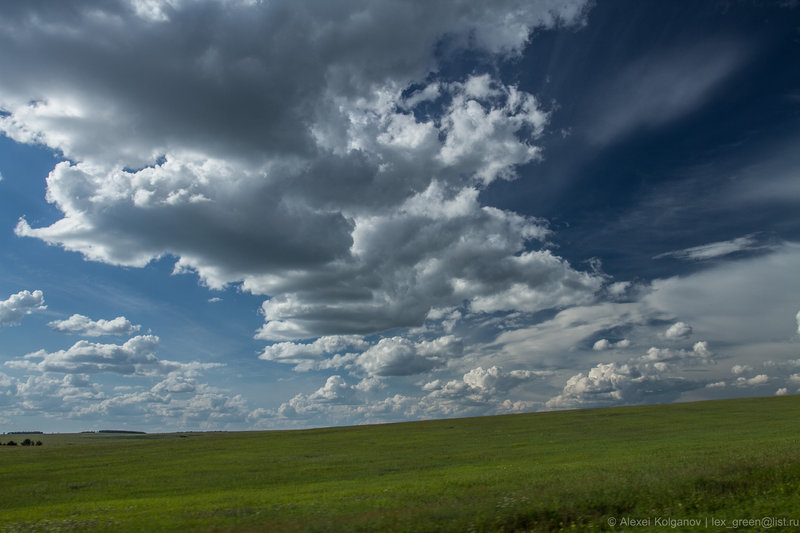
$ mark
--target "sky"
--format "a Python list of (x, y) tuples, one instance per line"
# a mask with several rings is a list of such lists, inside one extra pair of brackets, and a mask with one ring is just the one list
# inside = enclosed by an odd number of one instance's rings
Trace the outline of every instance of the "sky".
[(64, 432), (107, 429), (158, 431), (283, 429), (799, 393), (800, 389), (800, 6), (797, 1), (516, 0), (472, 1), (326, 0), (19, 0), (0, 6), (0, 417), (0, 431)]

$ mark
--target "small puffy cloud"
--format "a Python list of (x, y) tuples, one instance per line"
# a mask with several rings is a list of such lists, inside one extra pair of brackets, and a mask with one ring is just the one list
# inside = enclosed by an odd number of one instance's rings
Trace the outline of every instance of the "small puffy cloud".
[(592, 349), (595, 351), (603, 351), (612, 349), (623, 348), (627, 348), (631, 346), (631, 341), (627, 339), (623, 339), (617, 342), (612, 342), (604, 338), (600, 339), (594, 343)]
[(780, 396), (787, 395), (788, 393), (788, 389), (784, 387), (780, 388), (775, 392), (775, 395)]
[(606, 339), (601, 339), (597, 341), (596, 341), (593, 346), (593, 350), (598, 351), (602, 351), (606, 350), (611, 349), (612, 345), (612, 343)]
[(477, 367), (465, 373), (461, 378), (447, 381), (435, 380), (424, 384), (423, 389), (427, 394), (419, 400), (418, 408), (429, 416), (462, 416), (532, 410), (535, 406), (532, 402), (512, 401), (507, 397), (511, 390), (547, 375), (551, 372), (543, 371), (517, 370), (506, 372), (496, 366), (487, 368)]
[(321, 337), (309, 343), (291, 342), (285, 342), (275, 343), (265, 348), (259, 358), (264, 360), (295, 365), (294, 369), (300, 371), (315, 369), (335, 368), (349, 364), (356, 358), (357, 353), (369, 347), (369, 344), (360, 337), (355, 335), (335, 335)]
[(10, 361), (5, 364), (10, 367), (45, 372), (79, 373), (84, 374), (111, 373), (127, 375), (159, 373), (163, 371), (162, 364), (155, 355), (159, 340), (155, 335), (133, 337), (122, 345), (93, 343), (83, 340), (79, 341), (68, 349), (49, 353), (43, 350), (26, 355), (23, 360)]
[(756, 386), (765, 384), (769, 381), (769, 377), (765, 374), (760, 374), (751, 378), (739, 377), (736, 381), (736, 385), (743, 386)]
[(693, 330), (691, 326), (683, 322), (677, 322), (668, 328), (664, 334), (666, 338), (671, 339), (683, 339), (689, 337), (692, 333)]
[(465, 384), (474, 389), (488, 392), (493, 394), (499, 392), (504, 393), (515, 387), (531, 380), (549, 374), (545, 371), (517, 370), (505, 372), (496, 365), (486, 369), (479, 367), (475, 368), (464, 374), (462, 379)]
[(443, 365), (450, 359), (458, 357), (463, 353), (463, 343), (452, 334), (428, 341), (413, 342), (406, 338), (397, 336), (382, 339), (361, 354), (356, 362), (371, 375), (384, 376), (399, 376), (419, 374)]
[(346, 403), (352, 395), (353, 388), (349, 386), (343, 378), (337, 374), (328, 378), (325, 385), (309, 396), (309, 401)]
[(744, 373), (752, 371), (752, 367), (745, 365), (736, 364), (731, 368), (731, 372), (735, 375), (740, 375)]
[(362, 379), (359, 383), (354, 386), (355, 389), (362, 392), (370, 392), (383, 389), (387, 386), (386, 385), (383, 380), (377, 377), (369, 377)]
[(74, 314), (67, 319), (49, 322), (49, 326), (58, 331), (92, 337), (111, 335), (129, 335), (141, 329), (141, 326), (132, 324), (128, 319), (123, 316), (117, 317), (111, 320), (100, 319), (95, 321), (83, 315), (78, 314)]
[(686, 349), (677, 350), (666, 348), (661, 348), (653, 347), (649, 348), (647, 354), (641, 357), (639, 361), (648, 362), (675, 362), (680, 361), (685, 363), (690, 362), (708, 362), (714, 355), (709, 348), (707, 341), (699, 341), (694, 344), (692, 350), (684, 350)]
[(586, 374), (580, 373), (569, 378), (566, 383), (561, 394), (548, 401), (546, 405), (549, 408), (561, 408), (577, 406), (588, 403), (594, 404), (615, 403), (623, 401), (624, 389), (632, 384), (634, 380), (642, 381), (644, 377), (627, 365), (619, 365), (615, 363), (598, 364)]
[(704, 385), (681, 378), (671, 378), (652, 373), (631, 364), (607, 363), (599, 363), (586, 374), (582, 373), (574, 375), (568, 379), (561, 393), (546, 402), (546, 407), (552, 409), (591, 407), (624, 404), (635, 404), (645, 402), (665, 402), (674, 401), (683, 391), (699, 388)]
[(194, 392), (197, 387), (196, 381), (194, 379), (184, 376), (179, 373), (170, 373), (166, 378), (155, 385), (150, 390), (154, 393), (179, 393)]
[(11, 325), (18, 325), (23, 317), (37, 310), (45, 309), (42, 290), (35, 290), (31, 292), (26, 289), (8, 297), (6, 300), (0, 301), (0, 328)]
[[(281, 418), (306, 418), (335, 409), (339, 406), (348, 406), (357, 402), (356, 395), (360, 389), (356, 386), (351, 386), (339, 375), (334, 375), (329, 377), (324, 385), (311, 394), (298, 394), (289, 401), (284, 403), (278, 408), (277, 413)], [(339, 411), (347, 413), (347, 409), (343, 410)]]

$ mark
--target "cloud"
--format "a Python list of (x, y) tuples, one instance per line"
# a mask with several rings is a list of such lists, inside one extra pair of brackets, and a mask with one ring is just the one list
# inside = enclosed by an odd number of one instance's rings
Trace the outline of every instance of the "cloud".
[(24, 290), (9, 296), (6, 300), (0, 301), (0, 328), (11, 325), (18, 325), (24, 316), (45, 308), (43, 294), (41, 290), (35, 290), (32, 292)]
[(766, 384), (769, 380), (769, 377), (765, 374), (760, 374), (750, 378), (741, 377), (737, 378), (735, 383), (740, 386), (753, 386)]
[(147, 390), (118, 394), (89, 403), (84, 403), (72, 409), (68, 415), (74, 418), (94, 420), (98, 419), (124, 421), (129, 424), (131, 420), (135, 420), (135, 427), (145, 427), (164, 425), (174, 428), (186, 428), (217, 429), (231, 426), (238, 427), (244, 424), (251, 414), (242, 395), (231, 395), (225, 391), (209, 385), (192, 381), (178, 385), (174, 384), (168, 385), (163, 381)]
[[(50, 372), (79, 373), (85, 374), (100, 373), (113, 373), (127, 375), (145, 373), (150, 369), (158, 369), (159, 361), (155, 355), (159, 340), (157, 336), (148, 335), (134, 337), (121, 345), (93, 343), (83, 340), (77, 342), (68, 349), (49, 353), (43, 350), (27, 354), (23, 360), (10, 361), (6, 363), (9, 367)], [(39, 359), (38, 364), (32, 361)]]
[(337, 368), (352, 363), (359, 353), (370, 345), (360, 337), (355, 335), (345, 336), (322, 336), (310, 343), (281, 342), (267, 346), (259, 357), (264, 360), (295, 365), (294, 369), (298, 371), (305, 371), (315, 369)]
[[(675, 277), (653, 281), (649, 292), (641, 298), (641, 303), (650, 309), (669, 315), (682, 317), (684, 322), (691, 325), (695, 334), (699, 335), (716, 345), (718, 339), (726, 345), (730, 356), (741, 357), (740, 364), (751, 364), (749, 359), (758, 358), (759, 344), (785, 338), (795, 330), (786, 318), (795, 314), (797, 309), (795, 294), (800, 290), (800, 279), (793, 274), (800, 266), (800, 248), (794, 243), (784, 243), (770, 253), (723, 263), (687, 276)], [(788, 343), (770, 346), (771, 357), (789, 357), (795, 352)], [(708, 332), (713, 332), (717, 339), (709, 337)]]
[[(486, 345), (486, 351), (501, 360), (504, 365), (544, 365), (549, 368), (563, 368), (567, 366), (579, 364), (575, 359), (582, 359), (582, 355), (577, 348), (583, 345), (593, 349), (599, 337), (603, 338), (610, 333), (621, 336), (625, 334), (628, 341), (633, 345), (651, 341), (649, 336), (642, 339), (627, 338), (627, 333), (647, 324), (651, 320), (661, 316), (635, 302), (621, 303), (605, 302), (591, 305), (569, 307), (557, 313), (553, 317), (531, 325), (504, 328), (495, 339)], [(614, 347), (625, 348), (624, 343)], [(605, 347), (605, 343), (601, 343), (598, 348)]]
[(506, 392), (513, 388), (530, 380), (548, 374), (545, 372), (536, 372), (528, 370), (516, 370), (505, 373), (495, 365), (487, 369), (480, 367), (471, 370), (463, 375), (463, 382), (472, 388), (493, 393), (497, 391)]
[(88, 375), (82, 374), (71, 374), (61, 377), (50, 375), (31, 375), (22, 380), (14, 380), (14, 401), (9, 405), (9, 409), (14, 411), (18, 414), (28, 414), (38, 412), (42, 412), (52, 416), (63, 416), (68, 415), (77, 407), (103, 400), (105, 395), (97, 384), (91, 382)]
[[(479, 191), (493, 181), (515, 179), (517, 167), (540, 158), (539, 140), (550, 117), (534, 96), (486, 74), (447, 79), (438, 75), (443, 50), (467, 50), (499, 58), (517, 57), (535, 28), (582, 24), (587, 2), (497, 2), (488, 7), (461, 2), (402, 5), (391, 2), (346, 1), (332, 11), (319, 2), (299, 11), (286, 2), (238, 3), (209, 0), (191, 3), (109, 2), (67, 10), (51, 6), (13, 8), (0, 29), (0, 58), (16, 72), (14, 80), (0, 80), (0, 129), (16, 141), (40, 143), (60, 151), (68, 161), (58, 163), (47, 178), (47, 198), (64, 214), (60, 220), (40, 228), (21, 218), (15, 232), (75, 251), (94, 261), (140, 267), (159, 257), (176, 257), (175, 272), (195, 272), (209, 288), (240, 282), (244, 290), (267, 296), (262, 308), (266, 322), (257, 336), (268, 341), (291, 341), (337, 335), (363, 335), (422, 324), (431, 309), (468, 305), (476, 313), (519, 309), (528, 312), (590, 301), (602, 282), (597, 276), (579, 271), (545, 248), (545, 222), (480, 204)], [(127, 46), (110, 49), (97, 43), (115, 41), (124, 30)]]
[[(467, 354), (446, 369), (451, 369), (493, 365), (527, 369), (549, 369), (555, 375), (537, 388), (538, 395), (525, 396), (521, 390), (515, 392), (513, 400), (551, 401), (550, 405), (573, 406), (703, 399), (721, 397), (723, 387), (746, 387), (736, 383), (737, 376), (749, 379), (759, 374), (775, 375), (765, 367), (762, 372), (763, 354), (768, 353), (780, 369), (798, 357), (796, 347), (788, 340), (796, 330), (795, 321), (787, 322), (786, 316), (796, 317), (797, 305), (794, 295), (800, 287), (793, 273), (800, 265), (797, 245), (785, 243), (767, 253), (714, 264), (706, 269), (687, 275), (638, 284), (623, 301), (609, 301), (572, 306), (560, 311), (533, 317), (516, 313), (491, 318), (496, 334), (481, 344), (471, 343)], [(618, 388), (607, 388), (605, 396), (588, 392), (583, 396), (574, 389), (563, 390), (569, 378), (580, 375), (572, 381), (590, 391), (598, 389), (603, 371), (595, 371), (596, 379), (589, 377), (590, 369), (600, 364), (613, 365), (608, 372), (621, 375)], [(475, 328), (470, 321), (478, 318), (468, 315), (460, 319), (459, 335)], [(483, 335), (490, 335), (489, 319), (481, 323)], [(644, 352), (632, 356), (629, 347), (644, 346)], [(768, 385), (793, 387), (797, 386), (787, 381)], [(785, 376), (796, 372), (795, 367), (786, 367)], [(439, 374), (440, 385), (449, 381)], [(707, 383), (717, 383), (716, 387), (707, 388)], [(628, 345), (618, 346), (623, 339)]]
[(25, 355), (23, 359), (12, 360), (5, 363), (7, 367), (31, 371), (76, 374), (90, 374), (107, 373), (131, 376), (154, 376), (179, 371), (191, 377), (201, 370), (222, 366), (218, 363), (208, 363), (192, 362), (184, 363), (158, 359), (155, 354), (159, 343), (159, 337), (152, 335), (140, 335), (130, 339), (123, 344), (109, 344), (95, 343), (83, 340), (77, 342), (67, 349), (50, 352), (42, 350)]
[(262, 310), (267, 323), (259, 332), (259, 338), (278, 340), (300, 339), (333, 334), (368, 334), (393, 328), (421, 325), (430, 310), (468, 303), (472, 310), (482, 312), (520, 308), (531, 311), (591, 300), (603, 281), (596, 276), (576, 271), (565, 261), (546, 250), (524, 251), (529, 240), (542, 238), (548, 233), (538, 220), (479, 205), (477, 189), (467, 188), (450, 194), (444, 185), (434, 182), (422, 192), (411, 197), (395, 212), (358, 219), (353, 234), (352, 259), (331, 266), (328, 273), (292, 273), (290, 279), (273, 276), (245, 280), (245, 287), (255, 292), (281, 294), (263, 303)]
[(382, 398), (376, 393), (384, 389), (381, 380), (371, 377), (352, 386), (340, 375), (330, 376), (323, 386), (309, 394), (298, 394), (273, 412), (268, 411), (260, 413), (262, 420), (276, 419), (319, 425), (373, 421), (402, 420), (448, 416), (460, 416), (504, 413), (534, 409), (536, 403), (509, 399), (508, 395), (511, 391), (550, 375), (547, 371), (516, 370), (507, 372), (495, 366), (473, 368), (457, 379), (445, 382), (438, 380), (431, 381), (422, 386), (422, 396), (393, 394)]
[(450, 359), (458, 357), (463, 353), (463, 344), (459, 339), (451, 335), (428, 341), (422, 341), (415, 343), (403, 337), (396, 336), (381, 339), (358, 357), (357, 361), (359, 365), (371, 375), (384, 376), (401, 376), (419, 374), (426, 372), (443, 365)]
[(547, 401), (545, 405), (548, 409), (579, 408), (644, 403), (665, 403), (676, 400), (682, 392), (702, 387), (704, 385), (684, 378), (661, 376), (658, 367), (651, 371), (633, 365), (613, 363), (599, 363), (587, 373), (578, 373), (568, 379), (561, 393)]
[(797, 324), (797, 333), (800, 334), (800, 312), (799, 310), (795, 316), (795, 320)]
[(714, 355), (709, 348), (707, 342), (703, 341), (699, 341), (694, 344), (691, 350), (674, 350), (666, 348), (661, 348), (653, 347), (649, 348), (647, 354), (641, 357), (639, 361), (648, 362), (673, 362), (677, 361), (688, 362), (697, 362), (704, 363), (709, 362)]
[(748, 59), (749, 53), (741, 43), (721, 40), (710, 40), (674, 49), (651, 53), (627, 65), (607, 82), (599, 84), (590, 101), (591, 123), (585, 133), (593, 144), (604, 145), (631, 134), (640, 129), (658, 127), (677, 119), (695, 110), (733, 73)]
[[(7, 413), (19, 416), (42, 415), (46, 417), (70, 418), (107, 423), (133, 424), (137, 429), (184, 428), (218, 429), (232, 426), (241, 427), (251, 414), (243, 398), (197, 380), (203, 371), (222, 366), (216, 363), (187, 362), (183, 363), (156, 359), (154, 354), (159, 339), (153, 336), (138, 336), (121, 345), (98, 344), (80, 341), (67, 350), (50, 353), (43, 351), (30, 354), (21, 359), (6, 362), (7, 368), (25, 371), (27, 375), (22, 379), (0, 373), (0, 403)], [(98, 374), (117, 374), (125, 376), (132, 385), (109, 387), (103, 379), (95, 381)]]
[[(324, 385), (313, 393), (308, 395), (304, 394), (298, 394), (289, 401), (282, 404), (277, 411), (278, 416), (286, 418), (305, 418), (325, 412), (330, 413), (336, 411), (338, 406), (356, 404), (355, 396), (359, 388), (348, 385), (340, 375), (334, 375), (329, 377)], [(349, 409), (338, 409), (339, 413), (348, 413)]]
[(769, 249), (769, 247), (761, 244), (754, 234), (726, 241), (722, 241), (670, 252), (663, 253), (654, 257), (654, 259), (669, 257), (685, 260), (702, 261), (717, 258), (744, 251), (752, 251)]
[(422, 389), (428, 393), (420, 399), (417, 407), (421, 412), (433, 417), (480, 415), (529, 410), (533, 409), (535, 404), (530, 402), (509, 400), (508, 395), (511, 390), (549, 375), (549, 372), (524, 370), (517, 370), (506, 372), (496, 366), (486, 368), (478, 366), (465, 373), (461, 378), (444, 382), (437, 380), (426, 383)]
[(683, 322), (676, 322), (668, 328), (664, 334), (665, 337), (669, 339), (683, 339), (687, 338), (691, 335), (693, 330), (691, 326)]
[(65, 320), (50, 321), (49, 326), (58, 331), (92, 337), (111, 335), (129, 335), (139, 330), (141, 326), (132, 324), (127, 318), (120, 316), (110, 320), (101, 319), (96, 321), (91, 320), (90, 318), (79, 314), (74, 314)]
[(630, 340), (626, 339), (621, 340), (616, 342), (612, 342), (607, 339), (600, 339), (593, 344), (592, 349), (596, 351), (603, 351), (613, 349), (624, 348), (628, 348), (631, 344)]
[(751, 367), (747, 365), (741, 365), (737, 364), (732, 367), (731, 372), (736, 375), (738, 375), (742, 374), (746, 372), (752, 371), (752, 367)]

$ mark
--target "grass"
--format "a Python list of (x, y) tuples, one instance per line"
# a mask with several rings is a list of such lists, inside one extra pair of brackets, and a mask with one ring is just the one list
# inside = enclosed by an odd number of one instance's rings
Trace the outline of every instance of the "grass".
[[(708, 531), (718, 531), (706, 521), (759, 519), (764, 516), (796, 520), (783, 530), (800, 530), (800, 396), (531, 414), (283, 432), (196, 433), (152, 435), (37, 435), (43, 447), (0, 447), (0, 532), (57, 531), (542, 531), (576, 530), (695, 531), (699, 529), (676, 521), (698, 519)], [(745, 524), (739, 531), (759, 530), (764, 524)]]

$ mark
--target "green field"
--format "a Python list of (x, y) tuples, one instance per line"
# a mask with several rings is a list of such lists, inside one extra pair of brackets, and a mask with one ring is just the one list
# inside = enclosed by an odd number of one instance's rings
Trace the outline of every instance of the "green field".
[[(693, 531), (766, 530), (762, 517), (776, 518), (769, 531), (800, 531), (800, 397), (769, 398), (545, 413), (299, 431), (128, 435), (86, 434), (32, 436), (45, 444), (37, 447), (0, 447), (0, 531), (555, 531), (564, 530)], [(22, 440), (23, 435), (2, 435), (0, 441)]]

